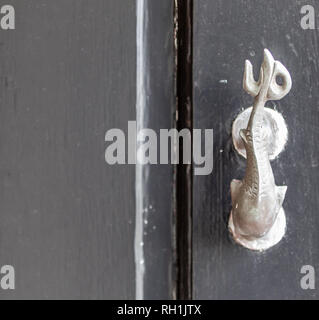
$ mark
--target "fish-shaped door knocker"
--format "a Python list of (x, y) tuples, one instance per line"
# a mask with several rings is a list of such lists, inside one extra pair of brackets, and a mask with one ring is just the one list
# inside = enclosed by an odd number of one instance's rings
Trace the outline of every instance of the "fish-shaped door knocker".
[[(269, 100), (279, 100), (289, 93), (292, 85), (291, 77), (288, 71), (279, 61), (275, 61), (270, 51), (265, 48), (263, 61), (258, 82), (254, 81), (252, 64), (247, 60), (245, 66), (243, 85), (245, 91), (255, 98), (253, 107), (246, 109), (234, 121), (232, 130), (234, 146), (239, 153), (247, 158), (246, 171), (243, 180), (232, 180), (231, 187), (232, 210), (229, 221), (229, 228), (235, 241), (249, 249), (261, 251), (269, 248), (278, 243), (285, 234), (286, 226), (286, 220), (284, 211), (282, 207), (287, 188), (286, 186), (276, 186), (270, 160), (276, 157), (283, 149), (287, 139), (287, 127), (280, 113), (265, 107), (265, 103)], [(277, 83), (281, 77), (281, 84)]]

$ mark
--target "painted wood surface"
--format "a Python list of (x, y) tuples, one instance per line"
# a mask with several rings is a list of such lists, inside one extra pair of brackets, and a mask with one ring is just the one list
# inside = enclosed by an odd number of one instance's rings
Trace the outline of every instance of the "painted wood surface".
[[(176, 226), (175, 215), (175, 165), (137, 165), (136, 172), (136, 236), (135, 240), (136, 264), (136, 299), (172, 299), (176, 297), (176, 237), (175, 230)], [(137, 0), (138, 8), (137, 12), (138, 24), (137, 44), (138, 48), (137, 83), (137, 114), (138, 130), (145, 128), (153, 129), (159, 138), (159, 129), (169, 129), (174, 128), (176, 115), (175, 80), (174, 31), (174, 1), (169, 0), (159, 1)]]
[[(318, 143), (319, 129), (319, 93), (317, 89), (319, 84), (318, 61), (319, 54), (318, 43), (319, 35), (318, 30), (303, 30), (300, 25), (302, 1), (220, 0), (210, 1), (194, 1), (194, 34), (193, 38), (194, 58), (193, 62), (194, 90), (194, 128), (214, 128), (214, 170), (212, 176), (194, 176), (193, 197), (193, 299), (306, 299), (319, 298), (318, 290), (302, 290), (300, 283), (302, 265), (311, 265), (318, 270), (319, 266), (319, 201), (318, 197), (319, 175), (318, 171), (319, 155)], [(289, 140), (285, 150), (272, 164), (277, 185), (287, 185), (288, 189), (284, 206), (287, 217), (288, 228), (286, 236), (277, 246), (264, 253), (254, 253), (232, 243), (227, 228), (228, 219), (231, 207), (230, 190), (231, 179), (243, 177), (246, 162), (236, 154), (232, 146), (231, 135), (231, 124), (241, 109), (251, 105), (252, 99), (242, 90), (242, 82), (245, 59), (251, 59), (257, 77), (264, 47), (270, 49), (276, 59), (282, 62), (290, 72), (293, 80), (293, 88), (290, 94), (279, 102), (271, 102), (267, 105), (281, 112), (286, 120), (289, 132)], [(306, 1), (311, 4), (319, 11), (317, 1)]]
[(0, 299), (18, 298), (67, 299), (126, 299), (135, 297), (134, 226), (135, 218), (135, 166), (108, 166), (103, 158), (107, 144), (104, 140), (105, 132), (112, 128), (127, 129), (127, 120), (135, 120), (136, 74), (136, 9), (134, 0), (96, 0), (43, 0), (15, 1), (7, 0), (16, 8), (16, 30), (0, 31), (0, 264), (12, 264), (16, 271), (16, 291), (0, 291)]

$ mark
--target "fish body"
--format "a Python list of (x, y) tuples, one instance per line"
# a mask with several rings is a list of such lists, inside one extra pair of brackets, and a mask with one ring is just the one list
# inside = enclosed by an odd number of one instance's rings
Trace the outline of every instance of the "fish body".
[(231, 190), (233, 210), (233, 221), (238, 233), (247, 238), (259, 238), (265, 235), (272, 227), (276, 219), (283, 202), (287, 188), (286, 186), (280, 187), (276, 186), (274, 177), (269, 158), (267, 146), (265, 142), (265, 136), (263, 136), (262, 119), (262, 115), (255, 114), (255, 118), (260, 116), (261, 120), (256, 121), (254, 127), (241, 131), (241, 135), (246, 149), (247, 159), (247, 169), (243, 181), (233, 180), (231, 184)]
[(291, 84), (287, 83), (281, 92), (274, 84), (274, 79), (277, 75), (285, 72), (284, 67), (279, 62), (275, 61), (269, 51), (265, 49), (265, 56), (258, 83), (253, 81), (252, 71), (252, 67), (249, 61), (246, 64), (244, 80), (244, 88), (255, 97), (254, 104), (247, 128), (240, 131), (240, 135), (243, 140), (246, 151), (247, 160), (246, 172), (243, 181), (233, 180), (231, 184), (232, 210), (232, 217), (235, 230), (237, 235), (251, 240), (260, 238), (267, 234), (274, 224), (281, 208), (284, 200), (287, 188), (286, 186), (276, 186), (274, 177), (269, 158), (267, 141), (263, 127), (264, 110), (265, 102), (271, 98), (275, 100), (280, 98), (290, 90)]

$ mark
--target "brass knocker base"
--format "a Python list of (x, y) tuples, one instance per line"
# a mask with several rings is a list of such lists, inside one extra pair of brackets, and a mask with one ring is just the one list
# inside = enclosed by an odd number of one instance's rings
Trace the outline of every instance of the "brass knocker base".
[[(284, 149), (288, 139), (288, 131), (286, 123), (283, 117), (280, 113), (275, 110), (268, 108), (264, 108), (263, 127), (264, 134), (266, 138), (269, 157), (270, 160), (274, 160)], [(247, 128), (253, 107), (249, 107), (240, 113), (236, 118), (233, 123), (232, 128), (232, 138), (234, 147), (239, 154), (246, 159), (246, 149), (244, 145), (243, 141), (240, 135), (240, 131)]]
[(234, 240), (238, 243), (244, 247), (251, 250), (258, 251), (263, 251), (268, 249), (279, 243), (285, 234), (286, 230), (286, 220), (285, 213), (283, 208), (281, 208), (274, 224), (268, 233), (264, 236), (260, 238), (256, 239), (248, 239), (237, 233), (233, 223), (232, 212), (231, 212), (228, 226)]

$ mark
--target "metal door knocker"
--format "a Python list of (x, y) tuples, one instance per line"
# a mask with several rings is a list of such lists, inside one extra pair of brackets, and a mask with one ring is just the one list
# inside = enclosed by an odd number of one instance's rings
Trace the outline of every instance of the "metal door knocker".
[[(286, 226), (286, 220), (284, 211), (282, 207), (287, 188), (286, 186), (276, 186), (274, 177), (270, 162), (282, 151), (287, 140), (287, 129), (284, 118), (277, 112), (264, 106), (268, 100), (279, 100), (289, 93), (292, 85), (291, 77), (288, 71), (279, 61), (275, 61), (271, 53), (265, 48), (264, 53), (264, 60), (261, 68), (258, 82), (254, 81), (252, 64), (247, 60), (245, 66), (243, 85), (245, 91), (254, 97), (254, 104), (239, 115), (233, 123), (232, 132), (234, 147), (241, 155), (247, 158), (246, 172), (243, 180), (232, 180), (231, 185), (232, 209), (229, 221), (229, 229), (235, 241), (248, 249), (261, 251), (270, 248), (279, 242), (285, 234)], [(279, 77), (283, 83), (278, 84)]]

